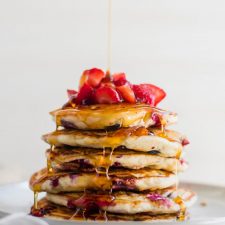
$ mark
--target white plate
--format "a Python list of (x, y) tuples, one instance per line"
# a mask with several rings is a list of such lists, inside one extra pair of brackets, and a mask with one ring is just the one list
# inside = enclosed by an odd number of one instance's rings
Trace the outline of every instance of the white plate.
[[(180, 185), (189, 188), (197, 192), (198, 196), (198, 200), (193, 207), (189, 210), (191, 215), (191, 219), (183, 224), (193, 225), (202, 224), (225, 224), (225, 188), (221, 187), (192, 183), (184, 183)], [(0, 187), (0, 212), (11, 214), (21, 212), (29, 213), (30, 207), (33, 203), (33, 193), (29, 190), (27, 182), (21, 182), (23, 183), (18, 183), (6, 185)], [(96, 225), (101, 223), (97, 222), (71, 222), (47, 220), (50, 224), (54, 225), (73, 224), (94, 224)], [(109, 225), (118, 224), (118, 222), (108, 222)], [(131, 224), (131, 222), (124, 222), (121, 224)], [(133, 222), (136, 224), (144, 224), (141, 222)], [(40, 197), (41, 197), (45, 194), (41, 194)]]

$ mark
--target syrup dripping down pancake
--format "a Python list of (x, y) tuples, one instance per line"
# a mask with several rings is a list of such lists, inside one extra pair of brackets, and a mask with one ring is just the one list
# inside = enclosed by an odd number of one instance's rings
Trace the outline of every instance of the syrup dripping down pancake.
[(159, 151), (161, 156), (170, 157), (175, 157), (179, 158), (183, 147), (182, 144), (185, 139), (186, 141), (186, 137), (177, 132), (170, 130), (165, 130), (163, 133), (160, 129), (152, 128), (147, 129), (143, 127), (133, 127), (131, 128), (122, 128), (115, 131), (92, 131), (70, 130), (58, 130), (49, 134), (43, 135), (43, 140), (51, 145), (60, 146), (66, 145), (70, 146), (74, 146), (94, 148), (110, 148), (114, 149), (120, 146), (124, 146), (128, 149), (145, 152), (155, 151)]
[(38, 202), (38, 209), (34, 209), (34, 207), (31, 208), (31, 215), (39, 217), (43, 217), (45, 218), (61, 220), (78, 221), (133, 221), (143, 221), (154, 222), (173, 221), (175, 222), (177, 220), (178, 214), (170, 214), (152, 215), (148, 213), (136, 214), (131, 215), (125, 214), (115, 214), (111, 213), (99, 212), (92, 208), (92, 209), (87, 211), (83, 211), (79, 209), (71, 209), (67, 207), (61, 206), (53, 203), (44, 198)]
[(84, 106), (78, 105), (73, 108), (58, 109), (50, 113), (58, 126), (63, 126), (67, 128), (84, 129), (108, 129), (124, 127), (142, 126), (147, 127), (162, 124), (167, 125), (176, 123), (177, 119), (177, 115), (174, 113), (155, 108), (152, 107), (146, 104), (134, 104), (122, 103), (120, 104), (107, 104), (89, 105)]
[(48, 193), (46, 197), (50, 202), (63, 206), (70, 208), (80, 208), (85, 210), (90, 205), (95, 205), (100, 210), (105, 211), (110, 213), (125, 214), (150, 213), (153, 215), (164, 214), (172, 214), (180, 212), (180, 205), (175, 202), (171, 196), (175, 195), (179, 195), (182, 200), (186, 206), (192, 205), (196, 199), (196, 195), (191, 191), (180, 189), (176, 190), (178, 191), (167, 192), (160, 194), (155, 192), (143, 193), (136, 193), (118, 192), (111, 194), (84, 193), (78, 193), (52, 194)]
[(74, 171), (83, 171), (81, 172), (90, 171), (94, 171), (95, 169), (102, 168), (108, 169), (109, 167), (114, 168), (142, 169), (147, 167), (153, 169), (160, 169), (165, 170), (171, 172), (176, 172), (176, 170), (179, 172), (183, 171), (187, 168), (187, 164), (184, 160), (180, 160), (175, 158), (167, 158), (156, 155), (157, 151), (153, 152), (154, 154), (142, 152), (133, 151), (126, 149), (127, 150), (120, 149), (116, 149), (112, 152), (113, 151), (109, 149), (105, 149), (81, 148), (62, 148), (56, 148), (52, 152), (50, 148), (46, 153), (47, 158), (51, 164), (52, 168), (57, 170)]

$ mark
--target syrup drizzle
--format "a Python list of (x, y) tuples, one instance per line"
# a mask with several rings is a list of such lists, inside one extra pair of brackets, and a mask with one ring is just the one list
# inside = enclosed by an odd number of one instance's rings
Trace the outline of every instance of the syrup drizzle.
[(175, 172), (176, 178), (176, 192), (178, 188), (178, 160), (176, 160), (176, 168)]
[(108, 0), (108, 23), (107, 38), (108, 36), (107, 45), (107, 69), (109, 72), (111, 68), (112, 54), (112, 39), (111, 41), (112, 37), (112, 1), (110, 0)]
[[(47, 158), (47, 169), (48, 173), (52, 173), (53, 171), (52, 165), (51, 162), (51, 157), (49, 158)], [(50, 152), (54, 151), (55, 147), (55, 145), (51, 145), (50, 151), (52, 151)]]
[(71, 220), (75, 217), (77, 216), (81, 209), (79, 208), (77, 208), (75, 212), (69, 219), (70, 220)]
[(34, 191), (34, 209), (38, 209), (38, 192)]
[[(38, 207), (38, 193), (37, 191), (33, 191), (34, 195), (34, 209), (37, 209)], [(47, 169), (48, 173), (52, 173), (53, 171), (52, 165), (51, 162), (51, 158), (47, 158)], [(50, 151), (54, 151), (55, 147), (55, 145), (51, 145), (50, 150)], [(57, 131), (59, 127), (56, 122), (56, 131)]]
[[(183, 221), (185, 220), (186, 208), (186, 207), (183, 200), (180, 196), (177, 196), (174, 200), (174, 202), (178, 204), (180, 207), (180, 211), (178, 217), (178, 221)], [(167, 136), (165, 130), (166, 121), (163, 120), (161, 116), (159, 116), (161, 127), (161, 131), (160, 136), (163, 137), (167, 138)], [(177, 192), (178, 188), (178, 160), (176, 160), (176, 165), (175, 174), (176, 178), (176, 182), (175, 187)], [(176, 156), (177, 159), (179, 159), (181, 154), (181, 150)]]
[(180, 206), (180, 211), (178, 217), (178, 221), (183, 221), (185, 220), (186, 208), (185, 204), (183, 200), (180, 196), (178, 196), (172, 200)]

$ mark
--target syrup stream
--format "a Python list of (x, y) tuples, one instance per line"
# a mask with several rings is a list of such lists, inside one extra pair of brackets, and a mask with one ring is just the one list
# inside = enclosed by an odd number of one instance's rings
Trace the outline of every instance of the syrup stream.
[(112, 0), (108, 0), (108, 22), (107, 39), (107, 71), (109, 72), (111, 69), (112, 53)]

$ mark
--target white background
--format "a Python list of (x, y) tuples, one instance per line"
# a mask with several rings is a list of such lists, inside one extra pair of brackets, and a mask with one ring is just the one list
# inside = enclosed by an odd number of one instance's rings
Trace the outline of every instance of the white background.
[[(161, 107), (174, 111), (179, 113), (179, 124), (174, 128), (188, 135), (191, 143), (187, 150), (191, 168), (181, 177), (186, 180), (225, 185), (225, 13), (225, 0), (191, 0), (187, 1), (177, 0), (113, 0), (113, 53), (112, 72), (125, 71), (132, 83), (150, 82), (160, 86), (165, 89), (168, 95)], [(0, 113), (1, 117), (0, 136), (0, 183), (3, 183), (28, 179), (33, 172), (45, 165), (44, 151), (48, 146), (39, 139), (42, 134), (51, 131), (55, 128), (48, 112), (62, 105), (66, 100), (66, 88), (77, 88), (79, 76), (84, 69), (95, 67), (106, 68), (107, 9), (107, 0), (0, 0)]]

